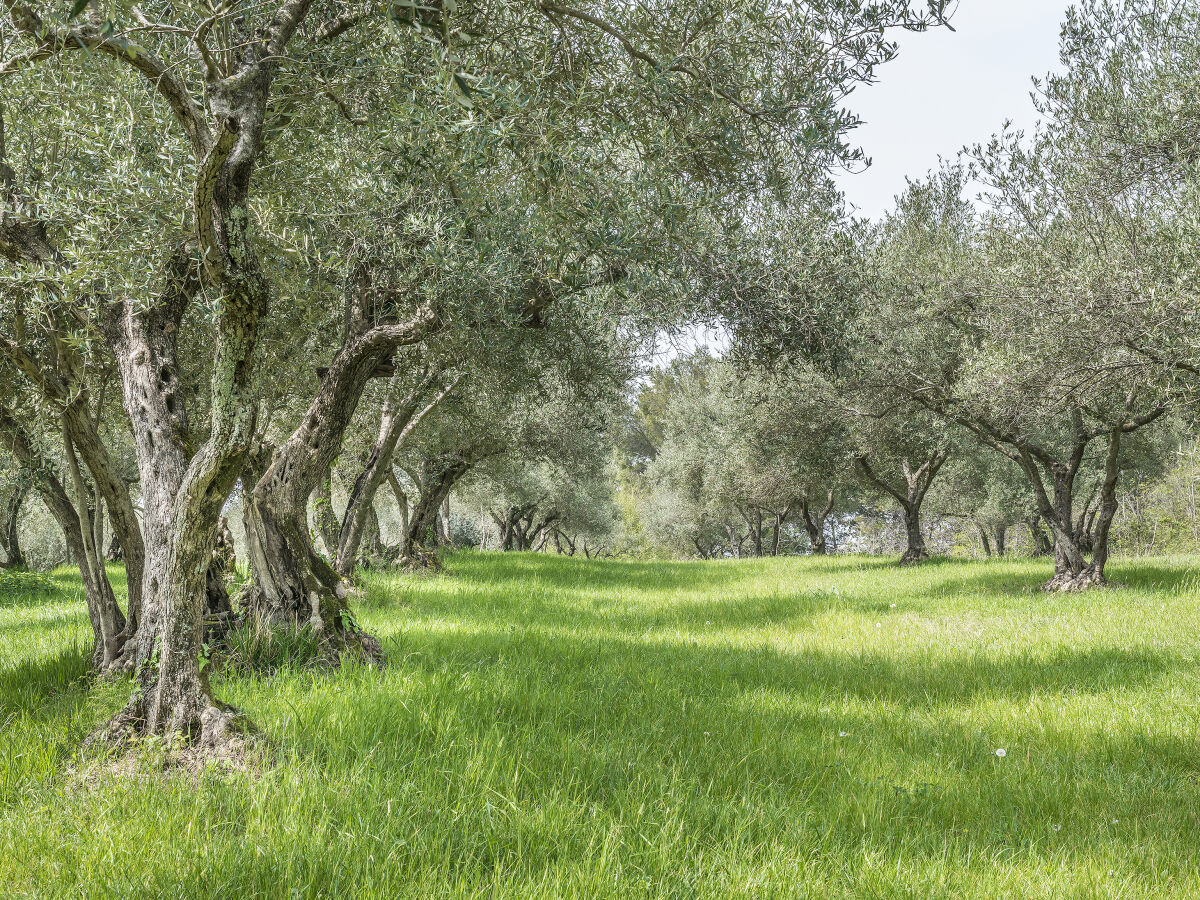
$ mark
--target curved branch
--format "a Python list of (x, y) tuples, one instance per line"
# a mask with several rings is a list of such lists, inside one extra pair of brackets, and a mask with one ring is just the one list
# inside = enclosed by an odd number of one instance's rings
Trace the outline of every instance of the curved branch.
[(225, 268), (224, 255), (216, 236), (213, 220), (213, 196), (217, 180), (222, 167), (231, 154), (237, 138), (237, 128), (232, 119), (225, 119), (217, 139), (202, 161), (194, 189), (193, 200), (196, 232), (204, 271), (213, 282), (218, 282)]
[(63, 52), (78, 49), (100, 52), (119, 60), (137, 70), (168, 104), (187, 135), (197, 159), (206, 153), (212, 138), (202, 111), (173, 67), (147, 49), (122, 37), (105, 32), (101, 27), (91, 23), (62, 28), (47, 25), (32, 7), (25, 3), (11, 3), (8, 14), (17, 30), (37, 41), (37, 46), (0, 64), (0, 79), (16, 73), (30, 65)]

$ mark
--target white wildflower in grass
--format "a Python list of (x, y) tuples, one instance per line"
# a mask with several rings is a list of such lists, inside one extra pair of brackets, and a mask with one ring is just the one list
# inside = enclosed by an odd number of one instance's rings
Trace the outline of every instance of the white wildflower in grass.
[(894, 609), (898, 606), (897, 605), (896, 603), (892, 603), (891, 605), (890, 603), (890, 608)]
[(839, 733), (839, 737), (844, 738), (848, 736), (850, 732), (844, 731), (840, 731)]
[(1005, 748), (999, 748), (995, 750), (995, 755), (1000, 758), (1004, 758), (1007, 754)]

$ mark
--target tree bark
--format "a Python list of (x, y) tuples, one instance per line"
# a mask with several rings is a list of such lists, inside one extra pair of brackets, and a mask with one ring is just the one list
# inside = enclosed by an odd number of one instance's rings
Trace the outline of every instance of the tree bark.
[(834, 494), (832, 490), (826, 492), (826, 504), (818, 511), (814, 511), (807, 489), (798, 502), (801, 519), (810, 542), (811, 554), (816, 555), (826, 555), (828, 551), (825, 532), (825, 527), (834, 505)]
[(1042, 526), (1040, 515), (1035, 514), (1025, 521), (1029, 530), (1033, 547), (1033, 553), (1034, 557), (1048, 556), (1053, 553), (1053, 542)]
[(978, 534), (986, 557), (990, 558), (992, 555), (992, 547), (988, 531), (985, 525), (978, 523), (976, 525)]
[(335, 559), (340, 539), (340, 522), (333, 507), (332, 490), (332, 470), (329, 470), (318, 482), (311, 495), (311, 501), (313, 508), (313, 517), (318, 537), (320, 538), (324, 555), (331, 562)]
[[(31, 475), (35, 486), (47, 508), (62, 530), (68, 552), (79, 568), (93, 634), (92, 668), (102, 674), (112, 669), (119, 657), (124, 644), (125, 620), (114, 595), (99, 555), (86, 549), (92, 536), (86, 519), (81, 519), (81, 508), (77, 508), (51, 464), (35, 450), (24, 429), (4, 408), (0, 407), (0, 442)], [(78, 497), (84, 497), (77, 461), (69, 461)]]
[(781, 530), (786, 519), (787, 512), (776, 512), (773, 518), (771, 548), (771, 557), (778, 557), (780, 553)]
[[(249, 596), (250, 616), (262, 627), (311, 627), (332, 652), (359, 650), (380, 659), (379, 643), (358, 629), (346, 603), (347, 589), (336, 569), (318, 555), (310, 539), (306, 511), (307, 499), (328, 474), (369, 380), (393, 374), (392, 356), (400, 345), (420, 342), (438, 323), (431, 311), (423, 308), (406, 324), (371, 325), (374, 307), (381, 301), (368, 266), (356, 270), (347, 304), (347, 336), (328, 369), (321, 370), (320, 386), (298, 427), (278, 449), (263, 459), (261, 476), (251, 481), (246, 496), (259, 551), (250, 556), (255, 578)], [(339, 549), (348, 536), (339, 533)]]
[(423, 379), (402, 401), (393, 393), (388, 396), (383, 408), (379, 433), (369, 452), (366, 464), (356, 479), (348, 497), (335, 558), (335, 570), (344, 577), (349, 577), (353, 571), (369, 512), (373, 510), (373, 502), (379, 487), (392, 471), (392, 461), (397, 448), (403, 444), (421, 422), (450, 392), (458, 382), (457, 378), (438, 392), (428, 404), (421, 406), (422, 395), (434, 381), (434, 376)]
[(4, 512), (4, 519), (0, 536), (0, 547), (4, 550), (5, 560), (0, 564), (0, 568), (25, 568), (26, 560), (20, 542), (19, 525), (20, 513), (28, 494), (29, 486), (22, 478), (14, 487)]
[(901, 462), (905, 485), (901, 488), (895, 487), (876, 474), (867, 459), (861, 455), (856, 461), (859, 470), (867, 479), (895, 498), (901, 510), (905, 527), (906, 548), (900, 560), (902, 566), (927, 560), (929, 556), (921, 527), (920, 514), (924, 500), (938, 473), (950, 456), (949, 450), (937, 450), (930, 454), (916, 470), (912, 469), (907, 458)]
[(445, 500), (456, 485), (477, 462), (478, 457), (470, 452), (451, 452), (426, 460), (420, 496), (413, 508), (408, 530), (405, 535), (401, 555), (402, 563), (409, 566), (422, 567), (439, 566), (435, 552), (438, 539), (437, 530), (439, 513)]
[(392, 467), (388, 466), (386, 477), (397, 504), (401, 526), (401, 534), (407, 534), (409, 526), (410, 510), (409, 499), (399, 482)]

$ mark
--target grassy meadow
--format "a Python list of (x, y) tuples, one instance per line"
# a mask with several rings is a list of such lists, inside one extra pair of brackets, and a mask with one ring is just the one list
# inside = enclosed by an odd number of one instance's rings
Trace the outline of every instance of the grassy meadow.
[(0, 595), (0, 897), (707, 898), (1192, 898), (1200, 896), (1200, 594), (1191, 559), (1118, 560), (1110, 569), (1120, 587), (1071, 597), (1039, 593), (1049, 567), (1041, 561), (935, 561), (911, 570), (870, 558), (654, 563), (466, 553), (450, 557), (444, 576), (366, 575), (357, 607), (362, 623), (382, 640), (390, 662), (382, 672), (350, 664), (336, 672), (297, 669), (266, 677), (216, 677), (216, 693), (246, 711), (274, 748), (275, 764), (254, 773), (114, 776), (80, 757), (80, 740), (128, 697), (129, 684), (87, 683), (89, 632), (77, 579), (63, 569), (42, 589)]

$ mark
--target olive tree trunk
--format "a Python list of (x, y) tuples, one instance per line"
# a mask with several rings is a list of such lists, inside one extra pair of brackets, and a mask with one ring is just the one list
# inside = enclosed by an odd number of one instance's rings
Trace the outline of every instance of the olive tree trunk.
[(402, 445), (422, 421), (450, 392), (458, 382), (457, 377), (444, 387), (425, 406), (421, 405), (422, 394), (433, 384), (435, 375), (424, 379), (402, 400), (391, 392), (384, 403), (379, 433), (369, 452), (367, 461), (351, 488), (341, 526), (334, 567), (341, 576), (348, 577), (352, 574), (374, 499), (380, 486), (392, 471), (392, 461), (397, 448)]
[(438, 517), (443, 504), (455, 486), (478, 461), (481, 456), (469, 451), (446, 453), (426, 460), (421, 485), (421, 492), (417, 502), (413, 505), (408, 528), (401, 551), (401, 564), (416, 567), (436, 567), (438, 563), (435, 551), (438, 543)]
[(252, 625), (258, 628), (311, 628), (331, 651), (361, 650), (371, 657), (380, 657), (379, 643), (359, 630), (347, 608), (347, 588), (335, 569), (317, 552), (311, 540), (307, 518), (307, 500), (327, 476), (370, 379), (392, 374), (391, 358), (397, 347), (422, 340), (436, 324), (436, 319), (427, 308), (406, 323), (368, 326), (376, 298), (367, 272), (360, 273), (348, 311), (346, 339), (328, 369), (322, 370), (318, 390), (296, 430), (276, 449), (263, 448), (255, 454), (253, 470), (246, 478), (245, 509), (253, 580), (247, 603)]
[[(46, 506), (62, 531), (68, 552), (79, 568), (88, 612), (93, 631), (92, 668), (101, 673), (111, 670), (117, 661), (124, 643), (125, 619), (116, 600), (99, 554), (95, 552), (94, 537), (84, 500), (78, 508), (52, 466), (34, 447), (25, 431), (6, 409), (0, 406), (0, 444), (31, 474), (34, 485)], [(87, 497), (79, 490), (82, 481), (77, 462), (72, 465), (78, 497)]]
[(0, 548), (5, 552), (5, 559), (0, 564), (0, 568), (24, 568), (27, 562), (20, 544), (19, 523), (20, 514), (29, 490), (28, 484), (22, 479), (14, 488), (4, 511), (4, 519), (0, 529)]
[(832, 490), (826, 491), (826, 503), (818, 509), (813, 507), (809, 493), (807, 489), (797, 502), (803, 524), (809, 539), (812, 555), (826, 555), (828, 551), (826, 536), (826, 523), (834, 507), (835, 498)]
[(902, 461), (903, 486), (894, 486), (875, 472), (866, 458), (861, 456), (856, 461), (859, 471), (872, 483), (893, 497), (901, 509), (905, 531), (906, 548), (900, 560), (902, 566), (928, 560), (928, 554), (921, 525), (921, 510), (925, 499), (940, 470), (950, 456), (949, 450), (937, 450), (924, 459), (919, 467), (913, 469), (907, 459)]

